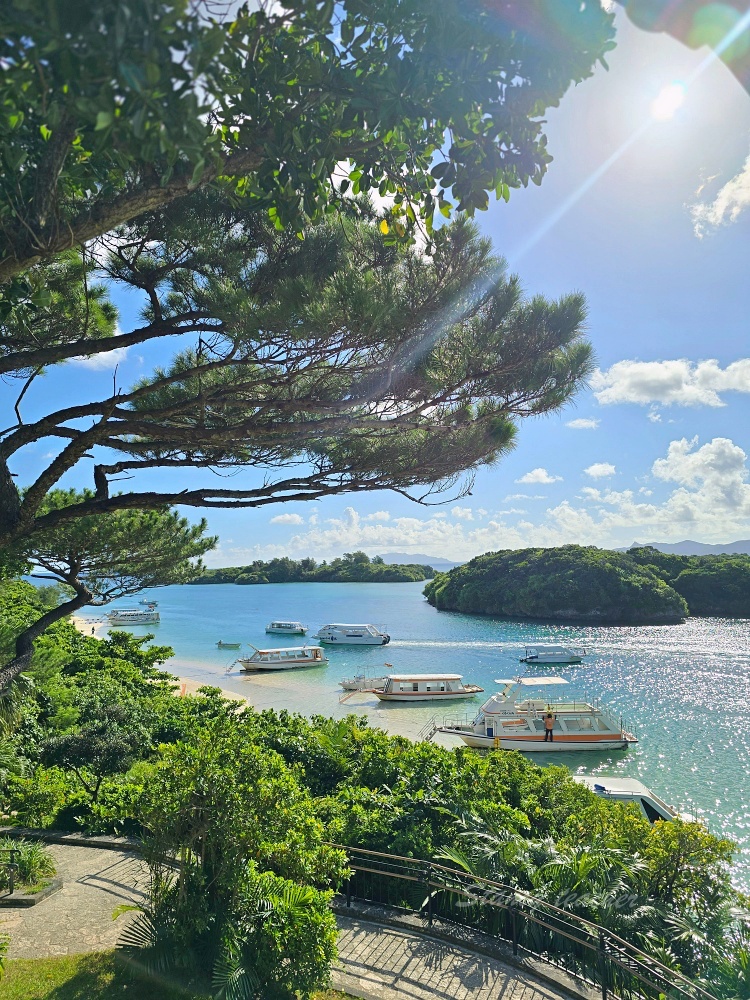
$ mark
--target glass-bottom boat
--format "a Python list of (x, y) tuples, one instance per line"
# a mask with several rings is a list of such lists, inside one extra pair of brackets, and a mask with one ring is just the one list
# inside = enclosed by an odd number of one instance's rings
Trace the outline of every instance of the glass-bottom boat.
[[(473, 721), (447, 719), (437, 730), (457, 736), (469, 746), (478, 748), (515, 749), (527, 752), (607, 751), (624, 748), (637, 742), (636, 737), (626, 730), (623, 723), (597, 704), (578, 700), (554, 701), (549, 698), (524, 697), (527, 688), (566, 685), (567, 681), (560, 677), (522, 677), (496, 680), (502, 688), (484, 703)], [(545, 738), (545, 716), (553, 715), (552, 739)]]
[(304, 646), (273, 649), (256, 649), (252, 656), (237, 659), (242, 670), (249, 672), (268, 670), (280, 670), (323, 666), (329, 663), (321, 646)]
[(438, 674), (389, 674), (383, 684), (372, 690), (380, 701), (401, 701), (405, 702), (426, 701), (445, 701), (472, 697), (477, 694), (483, 692), (483, 688), (473, 684), (463, 684), (462, 675), (450, 673)]

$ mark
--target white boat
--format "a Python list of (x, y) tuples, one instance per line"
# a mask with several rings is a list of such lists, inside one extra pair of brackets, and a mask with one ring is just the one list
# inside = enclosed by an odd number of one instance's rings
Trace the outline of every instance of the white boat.
[(376, 677), (369, 677), (364, 674), (360, 674), (352, 678), (343, 678), (339, 683), (342, 688), (347, 691), (369, 691), (377, 687), (382, 687), (387, 679), (387, 675), (383, 675)]
[(114, 610), (106, 614), (109, 624), (114, 625), (132, 625), (159, 622), (160, 618), (159, 612), (151, 608), (144, 610), (137, 608), (133, 609), (124, 609)]
[(558, 665), (563, 664), (578, 664), (582, 662), (582, 658), (586, 655), (586, 650), (571, 649), (567, 647), (551, 645), (526, 646), (524, 656), (520, 657), (520, 662), (530, 664)]
[(324, 650), (318, 646), (303, 646), (274, 649), (256, 649), (252, 656), (237, 659), (241, 669), (250, 672), (265, 670), (282, 670), (309, 667), (317, 667), (326, 665), (328, 661), (324, 654)]
[(139, 601), (139, 605), (145, 605), (152, 608), (158, 606), (158, 601), (151, 599), (144, 598)]
[(389, 674), (383, 685), (372, 690), (380, 701), (403, 701), (407, 702), (426, 701), (445, 701), (472, 697), (476, 694), (483, 692), (484, 688), (471, 684), (464, 684), (460, 674), (446, 673), (442, 674)]
[[(468, 746), (480, 748), (514, 749), (530, 752), (606, 751), (624, 748), (638, 741), (622, 724), (597, 704), (574, 700), (554, 702), (547, 697), (539, 698), (525, 697), (528, 687), (545, 687), (568, 684), (564, 678), (551, 676), (534, 678), (528, 677), (495, 680), (503, 688), (484, 703), (474, 720), (446, 720), (437, 730), (459, 736)], [(551, 741), (545, 740), (545, 717), (550, 712), (554, 717)]]
[(613, 801), (636, 804), (644, 816), (652, 823), (661, 820), (667, 821), (676, 819), (680, 814), (641, 782), (635, 778), (581, 775), (573, 775), (574, 780), (584, 785), (599, 796)]
[(308, 627), (299, 622), (288, 621), (284, 620), (275, 620), (266, 625), (265, 632), (271, 634), (284, 634), (305, 635), (308, 630)]
[(347, 624), (330, 624), (320, 627), (314, 638), (320, 642), (335, 645), (384, 645), (390, 642), (390, 636), (378, 627), (370, 624), (351, 625)]

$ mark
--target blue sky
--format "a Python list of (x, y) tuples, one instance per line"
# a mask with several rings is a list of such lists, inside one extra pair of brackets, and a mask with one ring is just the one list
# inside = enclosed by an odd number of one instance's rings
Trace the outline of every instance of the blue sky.
[[(424, 508), (391, 493), (362, 494), (258, 510), (208, 512), (209, 526), (222, 540), (207, 562), (220, 566), (283, 554), (329, 557), (360, 547), (369, 552), (412, 551), (461, 560), (490, 549), (572, 542), (616, 547), (638, 541), (696, 540), (719, 543), (750, 536), (750, 378), (748, 244), (750, 232), (750, 98), (721, 63), (708, 64), (686, 89), (684, 104), (670, 120), (653, 120), (652, 103), (666, 86), (689, 79), (705, 63), (705, 53), (691, 52), (669, 38), (640, 33), (618, 14), (618, 47), (609, 60), (609, 68), (570, 92), (549, 118), (548, 135), (554, 160), (542, 187), (514, 193), (510, 204), (496, 203), (477, 220), (530, 292), (555, 296), (575, 289), (585, 292), (589, 305), (588, 331), (599, 366), (591, 386), (562, 415), (523, 422), (515, 451), (496, 467), (479, 470), (471, 496), (437, 508)], [(39, 381), (28, 397), (25, 418), (93, 391), (98, 395), (112, 387), (111, 357), (104, 368), (77, 361)], [(120, 361), (116, 378), (125, 386), (147, 370), (154, 354), (134, 347)], [(51, 448), (45, 442), (14, 464), (20, 481), (27, 482)], [(149, 487), (198, 486), (198, 473), (150, 474)], [(86, 468), (65, 480), (64, 485), (88, 485)], [(123, 302), (122, 329), (137, 319), (134, 308)], [(591, 180), (612, 156), (612, 164), (592, 185)], [(8, 387), (1, 387), (3, 400), (13, 398)]]

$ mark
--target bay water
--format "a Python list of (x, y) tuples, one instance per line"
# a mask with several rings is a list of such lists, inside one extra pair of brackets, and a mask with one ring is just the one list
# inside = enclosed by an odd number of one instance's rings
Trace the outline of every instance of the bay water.
[[(730, 836), (739, 846), (734, 881), (746, 890), (750, 888), (750, 620), (696, 618), (675, 626), (576, 626), (513, 621), (434, 610), (422, 597), (423, 584), (385, 584), (296, 583), (247, 586), (229, 584), (173, 586), (151, 591), (147, 596), (158, 600), (161, 622), (127, 628), (135, 634), (155, 633), (155, 642), (173, 647), (175, 654), (165, 668), (183, 678), (209, 684), (243, 695), (258, 709), (272, 708), (337, 717), (358, 712), (388, 731), (413, 737), (437, 713), (474, 716), (483, 701), (496, 689), (495, 678), (512, 678), (526, 669), (519, 661), (527, 644), (547, 643), (586, 647), (588, 654), (580, 666), (533, 668), (529, 673), (560, 674), (572, 683), (566, 692), (600, 700), (636, 734), (640, 743), (622, 752), (531, 754), (538, 764), (561, 763), (578, 773), (637, 777), (669, 803), (704, 820), (713, 834)], [(265, 635), (265, 625), (275, 618), (298, 620), (311, 627), (306, 642), (320, 626), (332, 622), (370, 623), (382, 626), (392, 639), (386, 647), (326, 647), (330, 663), (321, 668), (252, 674), (242, 674), (234, 660), (252, 652), (251, 645), (263, 648), (301, 645), (300, 637)], [(372, 695), (358, 693), (340, 703), (339, 679), (361, 673), (374, 677), (389, 672), (456, 672), (485, 689), (485, 694), (449, 705), (381, 703)], [(101, 623), (101, 611), (89, 609), (78, 617)], [(242, 650), (219, 650), (216, 642), (242, 642)], [(133, 598), (110, 607), (136, 607)], [(438, 741), (457, 746), (454, 738), (438, 736)]]

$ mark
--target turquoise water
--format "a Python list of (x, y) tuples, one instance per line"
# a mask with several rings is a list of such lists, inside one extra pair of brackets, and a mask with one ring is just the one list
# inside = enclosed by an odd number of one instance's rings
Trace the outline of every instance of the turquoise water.
[[(750, 888), (750, 807), (747, 791), (750, 772), (750, 620), (696, 619), (677, 626), (633, 627), (599, 627), (540, 625), (435, 611), (421, 596), (422, 584), (321, 584), (173, 586), (148, 593), (158, 599), (162, 620), (158, 625), (131, 627), (136, 635), (154, 630), (157, 642), (173, 646), (176, 655), (166, 666), (179, 675), (241, 693), (259, 708), (272, 707), (337, 716), (359, 711), (387, 730), (413, 736), (443, 706), (383, 704), (370, 695), (357, 694), (340, 705), (338, 679), (362, 672), (375, 676), (386, 671), (386, 660), (396, 671), (455, 672), (493, 692), (493, 678), (515, 676), (524, 645), (545, 642), (583, 646), (591, 652), (581, 666), (536, 668), (536, 672), (558, 673), (575, 683), (569, 692), (599, 698), (627, 721), (640, 740), (636, 747), (601, 755), (594, 753), (532, 755), (538, 763), (563, 763), (578, 772), (637, 776), (668, 802), (704, 818), (713, 833), (728, 835), (741, 846), (736, 872), (738, 883)], [(300, 644), (296, 637), (265, 636), (264, 625), (273, 618), (300, 620), (314, 630), (332, 621), (381, 623), (393, 638), (389, 646), (330, 649), (328, 667), (248, 676), (231, 666), (238, 652), (215, 649), (219, 639), (264, 647)], [(448, 707), (451, 714), (474, 714), (487, 694)], [(112, 606), (136, 606), (132, 599)]]

